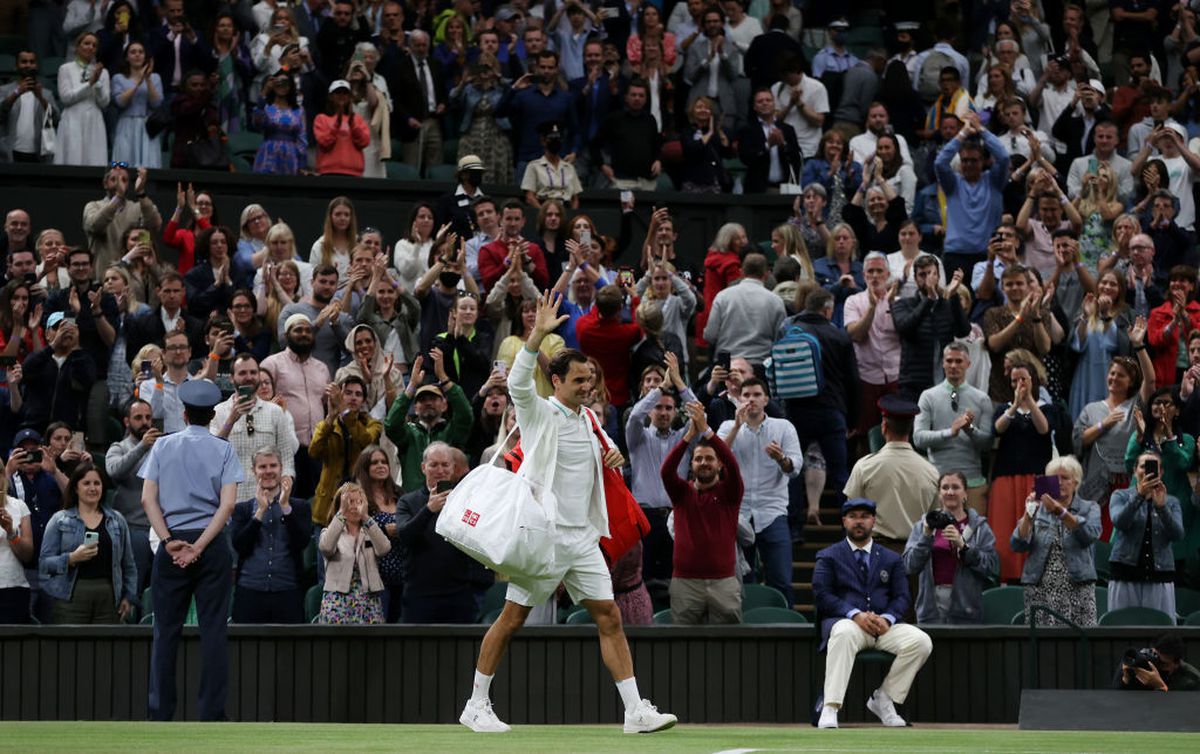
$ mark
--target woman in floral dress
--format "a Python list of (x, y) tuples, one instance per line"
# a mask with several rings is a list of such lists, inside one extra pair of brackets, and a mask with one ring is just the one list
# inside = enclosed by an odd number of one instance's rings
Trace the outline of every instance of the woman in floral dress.
[(318, 622), (322, 624), (379, 624), (384, 622), (382, 594), (384, 587), (377, 559), (391, 551), (391, 543), (385, 531), (368, 514), (368, 500), (363, 488), (355, 482), (347, 482), (334, 494), (333, 507), (337, 511), (321, 534), (318, 547), (326, 562), (324, 588)]
[(264, 140), (257, 151), (253, 168), (255, 173), (283, 175), (294, 175), (307, 166), (307, 143), (304, 111), (298, 104), (294, 83), (286, 71), (269, 78), (264, 86), (264, 91), (252, 115), (253, 125), (264, 133)]

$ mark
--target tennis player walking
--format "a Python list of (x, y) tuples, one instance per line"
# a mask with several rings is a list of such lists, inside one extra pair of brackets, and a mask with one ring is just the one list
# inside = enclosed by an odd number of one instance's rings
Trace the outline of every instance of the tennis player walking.
[(582, 407), (592, 387), (592, 373), (585, 356), (573, 349), (560, 350), (550, 362), (549, 371), (554, 394), (549, 400), (538, 397), (533, 376), (541, 341), (568, 318), (557, 314), (562, 297), (546, 293), (538, 302), (534, 326), (523, 349), (517, 355), (507, 380), (520, 429), (524, 460), (535, 488), (551, 491), (557, 500), (556, 520), (557, 530), (552, 556), (556, 569), (550, 577), (532, 581), (512, 580), (508, 586), (505, 607), (482, 641), (472, 692), (459, 721), (476, 732), (506, 732), (511, 728), (496, 717), (488, 695), (493, 675), (513, 635), (521, 628), (533, 607), (546, 602), (562, 581), (572, 599), (586, 608), (597, 625), (603, 660), (614, 678), (625, 708), (624, 732), (647, 733), (671, 728), (678, 721), (674, 715), (661, 713), (638, 693), (631, 655), (614, 598), (611, 577), (598, 542), (609, 533), (602, 474), (604, 467), (617, 468), (625, 462), (612, 439), (608, 440), (609, 451), (603, 455), (588, 409)]

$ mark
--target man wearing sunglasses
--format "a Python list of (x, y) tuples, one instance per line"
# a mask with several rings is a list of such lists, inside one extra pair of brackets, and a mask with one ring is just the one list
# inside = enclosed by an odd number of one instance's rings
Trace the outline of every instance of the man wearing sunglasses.
[(132, 196), (129, 196), (130, 166), (122, 162), (111, 164), (103, 179), (104, 198), (88, 202), (83, 211), (83, 226), (88, 238), (88, 245), (95, 255), (94, 270), (102, 271), (121, 259), (125, 251), (122, 239), (126, 230), (139, 225), (151, 231), (152, 235), (157, 235), (162, 225), (161, 215), (146, 192), (148, 172), (145, 168), (137, 168)]
[(964, 474), (967, 480), (968, 492), (967, 504), (983, 516), (987, 513), (987, 479), (983, 472), (980, 454), (992, 444), (993, 405), (987, 394), (966, 382), (966, 375), (971, 365), (967, 344), (956, 340), (944, 346), (942, 364), (946, 380), (922, 392), (918, 401), (920, 412), (914, 419), (913, 446), (925, 452), (940, 474), (956, 471)]
[(265, 446), (276, 449), (279, 455), (281, 483), (290, 491), (294, 485), (295, 476), (294, 459), (299, 446), (292, 415), (276, 404), (256, 397), (259, 384), (259, 364), (252, 354), (243, 351), (234, 357), (232, 377), (235, 393), (215, 408), (215, 414), (209, 428), (212, 433), (229, 441), (243, 469), (245, 479), (238, 484), (237, 498), (244, 501), (253, 498), (257, 487), (255, 461), (256, 452)]

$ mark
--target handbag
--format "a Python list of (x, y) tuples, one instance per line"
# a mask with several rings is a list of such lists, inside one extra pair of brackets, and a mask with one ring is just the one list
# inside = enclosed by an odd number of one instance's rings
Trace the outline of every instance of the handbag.
[[(610, 567), (635, 545), (650, 533), (651, 528), (649, 520), (629, 489), (620, 470), (603, 466), (604, 491), (609, 524), (609, 536), (601, 538), (600, 545), (605, 558)], [(609, 447), (594, 415), (589, 409), (585, 409), (602, 449), (602, 456), (608, 452)]]
[(171, 128), (174, 119), (170, 107), (169, 103), (165, 102), (150, 112), (145, 119), (144, 127), (148, 135), (153, 138)]
[(57, 139), (56, 125), (52, 108), (46, 107), (41, 128), (41, 144), (40, 153), (42, 157), (52, 157), (56, 151)]
[(219, 136), (210, 136), (192, 140), (185, 145), (186, 167), (195, 169), (230, 170), (230, 162), (222, 140)]
[(535, 580), (551, 577), (554, 572), (555, 509), (556, 503), (552, 490), (535, 486), (520, 467), (515, 473), (495, 463), (512, 437), (512, 433), (487, 463), (476, 468), (466, 475), (450, 493), (435, 525), (435, 531), (452, 545), (483, 565), (510, 578)]
[(782, 195), (799, 195), (803, 193), (803, 187), (799, 181), (796, 171), (789, 165), (789, 181), (779, 184), (779, 193)]

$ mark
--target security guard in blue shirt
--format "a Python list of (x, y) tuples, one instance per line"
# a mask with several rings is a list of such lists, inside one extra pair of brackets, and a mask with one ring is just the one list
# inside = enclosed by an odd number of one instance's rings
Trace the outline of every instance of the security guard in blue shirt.
[(184, 430), (157, 440), (138, 474), (144, 481), (142, 503), (150, 523), (161, 541), (155, 557), (151, 586), (153, 596), (154, 630), (149, 691), (149, 717), (153, 720), (171, 721), (176, 707), (176, 649), (188, 609), (194, 595), (198, 613), (202, 656), (198, 709), (200, 720), (224, 720), (228, 685), (227, 620), (231, 595), (233, 561), (225, 526), (235, 506), (237, 485), (244, 479), (241, 464), (230, 444), (207, 430), (216, 406), (222, 399), (220, 391), (212, 382), (197, 380), (179, 386), (187, 424)]

